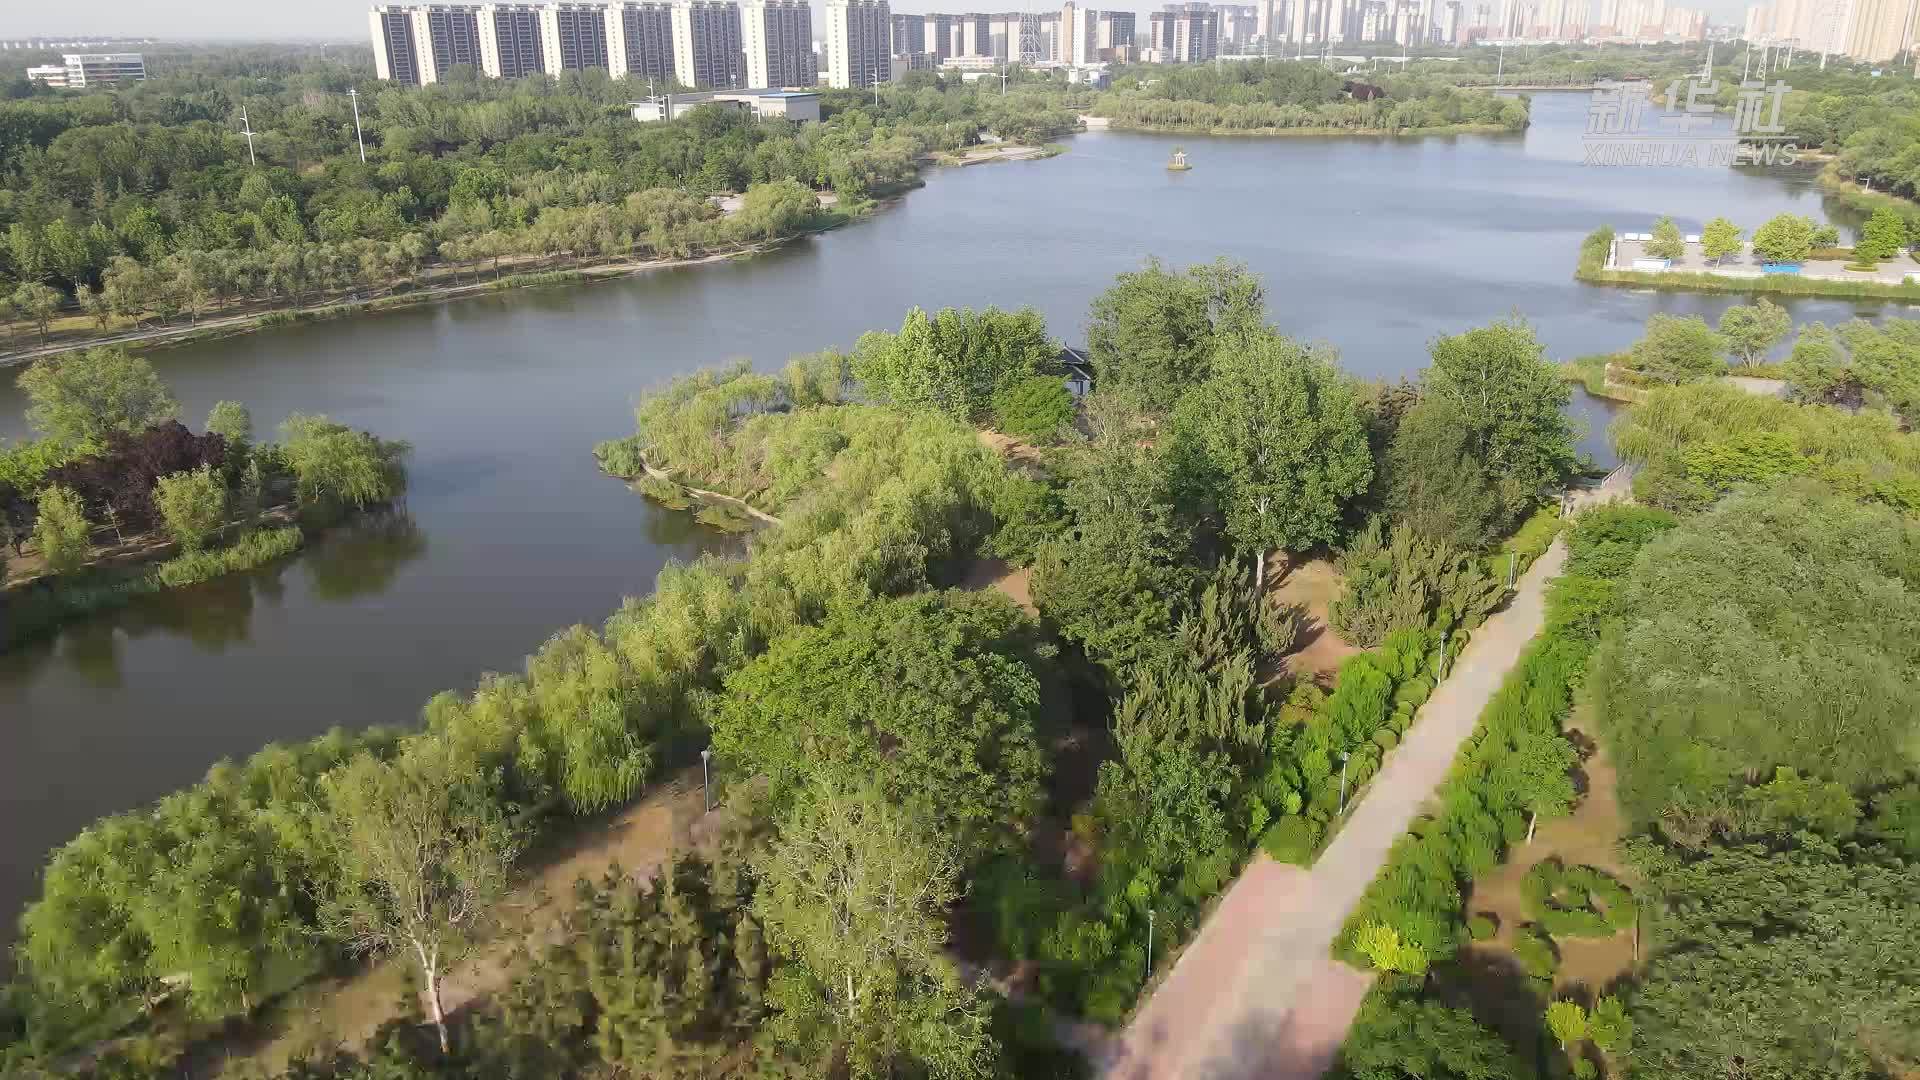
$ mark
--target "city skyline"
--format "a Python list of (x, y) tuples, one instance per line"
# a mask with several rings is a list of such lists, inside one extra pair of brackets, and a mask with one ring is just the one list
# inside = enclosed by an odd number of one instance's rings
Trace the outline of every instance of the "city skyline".
[[(155, 3), (135, 3), (131, 0), (90, 0), (80, 3), (10, 12), (0, 38), (113, 36), (118, 37), (153, 36), (163, 41), (296, 39), (363, 42), (367, 38), (367, 0), (309, 0), (303, 3), (268, 6), (234, 0), (161, 0)], [(889, 6), (894, 13), (920, 14), (960, 10), (1044, 12), (1060, 10), (1057, 0), (1018, 0), (980, 5), (959, 5), (939, 0), (894, 0)], [(1704, 10), (1715, 25), (1743, 26), (1747, 5), (1743, 0), (1698, 0), (1692, 6)], [(1156, 2), (1112, 2), (1093, 6), (1137, 13), (1140, 27), (1147, 27), (1148, 15), (1164, 6)], [(814, 5), (814, 36), (825, 34), (824, 2)]]

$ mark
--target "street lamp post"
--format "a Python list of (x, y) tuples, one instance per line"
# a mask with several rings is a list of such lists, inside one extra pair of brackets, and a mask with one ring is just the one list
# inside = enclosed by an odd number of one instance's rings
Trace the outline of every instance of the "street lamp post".
[(1153, 958), (1153, 945), (1155, 914), (1154, 909), (1149, 909), (1149, 932), (1147, 940), (1146, 972), (1148, 980), (1152, 978)]
[(1350, 753), (1344, 751), (1341, 758), (1342, 765), (1339, 813), (1343, 814), (1347, 782), (1347, 767)]
[(711, 812), (710, 785), (710, 760), (712, 752), (710, 748), (700, 750), (703, 768), (703, 813)]
[(357, 88), (350, 88), (348, 94), (351, 102), (356, 132), (356, 141), (358, 146), (360, 163), (364, 165), (366, 161), (360, 118), (357, 106)]

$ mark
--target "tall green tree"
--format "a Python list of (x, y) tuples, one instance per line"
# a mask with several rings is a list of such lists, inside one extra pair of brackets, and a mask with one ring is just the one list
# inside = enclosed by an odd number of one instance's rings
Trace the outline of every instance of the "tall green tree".
[(1755, 230), (1752, 242), (1755, 252), (1769, 263), (1799, 263), (1806, 259), (1814, 246), (1815, 224), (1806, 216), (1782, 213), (1770, 219)]
[(918, 307), (909, 311), (898, 333), (873, 332), (862, 336), (853, 354), (852, 371), (870, 393), (901, 408), (938, 410), (963, 422), (981, 422), (990, 415), (994, 393), (1020, 381), (1055, 369), (1059, 348), (1047, 337), (1044, 319), (1031, 308), (1009, 313), (991, 307), (983, 311), (947, 308), (931, 316)]
[(852, 604), (816, 627), (799, 628), (775, 640), (763, 655), (727, 679), (727, 692), (711, 716), (714, 748), (731, 767), (768, 776), (780, 794), (797, 789), (810, 776), (829, 773), (869, 780), (953, 837), (970, 857), (980, 852), (1037, 809), (1045, 758), (1037, 740), (1047, 662), (1034, 625), (1010, 602), (995, 594), (947, 592)]
[(1781, 307), (1761, 297), (1754, 305), (1736, 305), (1723, 312), (1718, 325), (1718, 331), (1730, 354), (1744, 364), (1757, 363), (1775, 345), (1783, 340), (1792, 327), (1791, 316)]
[(159, 477), (154, 486), (153, 501), (167, 529), (182, 549), (188, 552), (200, 551), (209, 537), (225, 523), (228, 506), (228, 493), (223, 480), (209, 465), (198, 469)]
[(39, 360), (19, 376), (18, 383), (28, 399), (27, 421), (45, 435), (70, 444), (99, 443), (112, 431), (134, 433), (176, 416), (179, 406), (147, 361), (133, 356), (122, 348), (108, 347)]
[(1718, 374), (1723, 368), (1722, 353), (1725, 347), (1720, 337), (1698, 316), (1674, 316), (1655, 313), (1648, 321), (1644, 336), (1631, 347), (1628, 364), (1637, 374), (1648, 380), (1665, 383), (1689, 382)]
[(1168, 414), (1188, 388), (1204, 381), (1223, 341), (1251, 335), (1262, 327), (1264, 318), (1264, 286), (1243, 266), (1222, 260), (1179, 273), (1167, 270), (1155, 259), (1142, 270), (1124, 273), (1092, 304), (1087, 333), (1088, 348), (1102, 392), (1113, 394), (1139, 412)]
[(1472, 438), (1473, 455), (1493, 478), (1507, 525), (1512, 523), (1536, 506), (1542, 492), (1566, 481), (1575, 464), (1571, 424), (1563, 410), (1571, 396), (1529, 325), (1515, 318), (1436, 340), (1430, 348), (1432, 363), (1422, 375), (1422, 393), (1452, 404)]
[(35, 324), (43, 342), (46, 340), (51, 319), (58, 312), (63, 300), (62, 294), (58, 290), (36, 282), (29, 282), (19, 286), (13, 293), (12, 302), (14, 309)]
[(401, 459), (410, 448), (405, 442), (381, 440), (367, 432), (356, 431), (321, 416), (295, 414), (283, 422), (281, 450), (296, 479), (299, 495), (303, 501), (333, 500), (358, 507), (394, 499), (404, 490), (405, 474)]
[(416, 962), (443, 1053), (449, 1042), (440, 982), (457, 949), (490, 916), (493, 903), (503, 894), (522, 839), (486, 778), (457, 763), (446, 743), (421, 738), (389, 762), (365, 754), (323, 780), (328, 809), (322, 835), (338, 881), (322, 907), (321, 922), (333, 939), (360, 954), (403, 953)]
[(1677, 225), (1669, 217), (1662, 217), (1656, 223), (1645, 249), (1648, 254), (1657, 258), (1676, 259), (1684, 257), (1685, 253), (1684, 239)]
[(252, 442), (253, 434), (251, 415), (244, 405), (236, 401), (222, 400), (214, 405), (210, 411), (204, 428), (208, 433), (217, 434), (227, 441), (229, 447), (242, 447)]
[(1430, 541), (1447, 543), (1467, 552), (1490, 546), (1509, 515), (1494, 478), (1479, 456), (1480, 442), (1459, 404), (1437, 395), (1425, 395), (1399, 419), (1381, 465), (1384, 475), (1384, 508), (1394, 521)]
[(1883, 206), (1875, 210), (1863, 227), (1854, 248), (1855, 259), (1879, 261), (1894, 258), (1907, 244), (1907, 224), (1900, 214), (1891, 208)]
[(1703, 254), (1716, 263), (1730, 255), (1739, 253), (1743, 248), (1742, 230), (1726, 217), (1716, 217), (1706, 223), (1701, 234)]
[(1274, 548), (1295, 552), (1332, 541), (1349, 502), (1366, 490), (1374, 472), (1367, 431), (1352, 381), (1336, 369), (1331, 357), (1266, 330), (1235, 338), (1213, 359), (1208, 377), (1182, 399), (1171, 423), (1176, 455), (1189, 461), (1200, 485), (1224, 517), (1227, 536), (1255, 560), (1257, 589), (1263, 582), (1266, 557)]
[(71, 573), (84, 565), (92, 550), (92, 528), (86, 517), (80, 497), (69, 489), (56, 484), (43, 490), (39, 495), (33, 536), (35, 544), (50, 570), (56, 573)]
[(990, 1076), (996, 1054), (983, 1001), (964, 984), (946, 956), (946, 911), (960, 896), (961, 855), (947, 832), (887, 798), (876, 785), (861, 785), (850, 777), (825, 775), (806, 785), (758, 862), (760, 882), (753, 906), (774, 952), (790, 961), (776, 972), (768, 996), (779, 1013), (773, 1021), (776, 1039), (820, 1063), (826, 1073), (878, 1078), (909, 1073), (961, 1078)]
[(1478, 1024), (1470, 1010), (1412, 997), (1394, 995), (1377, 988), (1366, 997), (1341, 1049), (1339, 1061), (1346, 1073), (1363, 1080), (1529, 1080), (1534, 1074), (1498, 1034)]

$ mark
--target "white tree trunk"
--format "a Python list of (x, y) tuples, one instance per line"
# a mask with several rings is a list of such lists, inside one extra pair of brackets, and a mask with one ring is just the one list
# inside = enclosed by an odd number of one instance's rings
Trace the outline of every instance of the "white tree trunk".
[(1538, 817), (1537, 810), (1530, 815), (1529, 828), (1526, 841), (1529, 846), (1533, 840)]
[(416, 943), (416, 951), (420, 960), (432, 1018), (435, 1025), (442, 1054), (450, 1052), (450, 1046), (441, 996), (440, 977), (437, 968), (437, 949), (430, 953), (423, 945)]
[(1264, 572), (1267, 559), (1267, 552), (1263, 549), (1256, 554), (1256, 575), (1255, 586), (1257, 594), (1263, 591), (1264, 581)]

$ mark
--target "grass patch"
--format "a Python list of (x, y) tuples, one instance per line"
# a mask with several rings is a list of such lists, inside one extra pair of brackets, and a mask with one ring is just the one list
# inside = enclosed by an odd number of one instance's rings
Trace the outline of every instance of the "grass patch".
[(48, 632), (67, 620), (122, 607), (140, 597), (201, 582), (230, 573), (256, 568), (298, 550), (305, 541), (299, 526), (250, 531), (228, 547), (182, 555), (150, 567), (135, 570), (103, 568), (47, 580), (4, 593), (5, 628), (0, 633), (0, 644), (11, 646)]
[(1488, 572), (1500, 580), (1505, 581), (1511, 563), (1515, 578), (1525, 573), (1536, 559), (1546, 552), (1563, 527), (1557, 503), (1540, 507), (1509, 537), (1503, 542), (1497, 551), (1488, 555), (1486, 565)]

